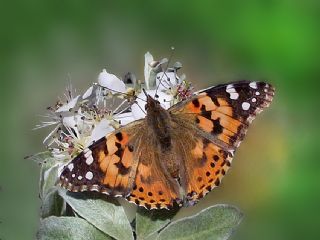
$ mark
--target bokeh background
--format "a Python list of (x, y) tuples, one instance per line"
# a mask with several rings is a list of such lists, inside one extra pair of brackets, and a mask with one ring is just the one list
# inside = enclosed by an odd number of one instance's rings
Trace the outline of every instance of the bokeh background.
[(39, 168), (36, 164), (22, 157), (44, 150), (42, 140), (50, 129), (35, 131), (30, 130), (39, 122), (39, 115), (61, 95), (69, 78), (80, 92), (92, 83), (103, 68), (121, 77), (128, 71), (134, 72), (139, 78), (143, 78), (144, 53), (150, 50), (157, 59), (169, 56), (171, 45), (176, 48), (173, 59), (183, 62), (183, 71), (198, 89), (220, 83), (241, 79), (266, 80), (276, 86), (276, 95), (270, 108), (263, 112), (253, 124), (236, 155), (233, 167), (219, 188), (214, 191), (190, 211), (195, 212), (213, 203), (230, 203), (239, 207), (245, 214), (245, 219), (232, 239), (319, 239), (320, 218), (319, 155), (319, 64), (320, 22), (319, 1), (278, 0), (264, 1), (132, 1), (37, 1), (32, 0), (19, 3), (12, 1), (2, 2), (0, 12), (0, 77), (1, 101), (0, 218), (0, 239), (34, 239), (38, 223), (39, 206), (38, 191)]

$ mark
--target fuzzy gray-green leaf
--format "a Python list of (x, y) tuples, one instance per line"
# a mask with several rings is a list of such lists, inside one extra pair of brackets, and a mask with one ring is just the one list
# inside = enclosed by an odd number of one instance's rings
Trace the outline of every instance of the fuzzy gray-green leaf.
[(100, 230), (112, 237), (120, 240), (124, 239), (128, 240), (133, 239), (132, 229), (130, 224), (125, 214), (123, 207), (98, 198), (94, 195), (88, 197), (88, 194), (82, 193), (71, 193), (64, 190), (60, 188), (59, 193), (63, 198), (72, 208), (77, 214), (84, 218)]
[(45, 218), (51, 216), (61, 216), (62, 210), (63, 210), (64, 202), (60, 195), (59, 195), (56, 187), (53, 187), (46, 195), (42, 201), (41, 210), (40, 214), (42, 218)]
[(40, 196), (43, 200), (44, 199), (49, 190), (54, 186), (55, 186), (58, 178), (58, 171), (59, 165), (55, 163), (52, 159), (47, 159), (46, 161), (42, 163), (40, 173), (40, 179), (39, 186)]
[(136, 215), (136, 229), (137, 239), (140, 240), (148, 239), (151, 235), (158, 231), (170, 223), (172, 217), (174, 216), (175, 212), (170, 211), (163, 209), (165, 210), (148, 210), (141, 208), (139, 208)]
[(242, 218), (242, 213), (235, 207), (227, 205), (216, 205), (205, 209), (193, 216), (184, 218), (173, 222), (164, 229), (158, 236), (158, 240), (172, 239), (177, 240), (189, 240), (202, 239), (221, 240), (228, 239), (234, 230), (239, 224)]
[(89, 239), (102, 240), (111, 240), (111, 238), (100, 231), (83, 219), (74, 217), (58, 217), (52, 216), (47, 218), (46, 218), (40, 222), (40, 226), (37, 235), (37, 240), (48, 240), (67, 239), (72, 240), (70, 239), (83, 240)]

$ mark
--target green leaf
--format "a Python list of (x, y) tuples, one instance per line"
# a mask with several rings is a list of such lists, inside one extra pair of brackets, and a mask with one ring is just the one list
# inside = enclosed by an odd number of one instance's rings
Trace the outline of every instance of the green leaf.
[(143, 208), (139, 208), (136, 214), (136, 229), (137, 239), (140, 240), (148, 239), (150, 237), (155, 233), (170, 223), (171, 219), (176, 213), (176, 211), (160, 210), (147, 210)]
[(70, 193), (63, 189), (59, 189), (59, 193), (63, 198), (72, 208), (77, 214), (84, 218), (100, 230), (112, 237), (120, 240), (124, 239), (128, 240), (133, 239), (133, 235), (131, 226), (128, 220), (124, 211), (123, 207), (99, 198), (102, 194), (96, 195), (92, 193), (89, 198), (89, 193)]
[(63, 210), (64, 202), (64, 201), (58, 193), (57, 188), (55, 187), (53, 187), (48, 193), (45, 197), (42, 202), (41, 208), (41, 212), (40, 213), (42, 218), (45, 218), (51, 216), (61, 216)]
[(158, 236), (158, 240), (170, 239), (179, 240), (209, 239), (216, 240), (224, 239), (228, 239), (236, 227), (238, 226), (242, 219), (242, 213), (235, 207), (227, 205), (215, 205), (201, 211), (193, 216), (184, 218), (173, 222), (164, 229)]
[(46, 218), (40, 222), (40, 226), (37, 235), (37, 240), (47, 240), (68, 239), (85, 240), (89, 239), (102, 240), (107, 240), (112, 238), (107, 236), (83, 219), (74, 217), (58, 217), (52, 216), (47, 218)]
[(41, 199), (43, 199), (47, 196), (46, 195), (50, 190), (50, 189), (56, 185), (58, 177), (58, 170), (60, 166), (51, 159), (47, 159), (41, 166), (40, 175), (40, 195)]

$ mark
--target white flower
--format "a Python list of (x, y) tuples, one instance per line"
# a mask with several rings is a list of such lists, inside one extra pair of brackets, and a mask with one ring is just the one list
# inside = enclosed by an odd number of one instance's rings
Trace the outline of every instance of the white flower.
[(168, 62), (168, 58), (164, 58), (160, 61), (156, 61), (154, 60), (152, 55), (148, 52), (145, 54), (145, 61), (144, 74), (145, 82), (147, 90), (149, 90), (156, 87), (156, 76), (161, 70), (162, 72), (162, 65), (167, 62)]
[(66, 112), (71, 110), (69, 109), (73, 109), (76, 105), (78, 101), (78, 98), (81, 96), (79, 95), (77, 96), (69, 101), (69, 102), (63, 105), (56, 110), (57, 114), (59, 112)]
[(126, 91), (126, 87), (123, 81), (122, 81), (117, 77), (113, 74), (108, 73), (105, 68), (100, 74), (99, 73), (98, 80), (99, 85), (108, 89), (114, 94), (115, 93), (125, 93)]

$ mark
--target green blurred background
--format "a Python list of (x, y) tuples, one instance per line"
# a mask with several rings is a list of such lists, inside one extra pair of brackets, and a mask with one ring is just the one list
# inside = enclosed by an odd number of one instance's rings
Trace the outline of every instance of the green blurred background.
[(188, 79), (198, 88), (239, 79), (266, 80), (276, 86), (276, 95), (273, 103), (253, 124), (236, 155), (233, 167), (220, 188), (215, 190), (195, 207), (188, 210), (194, 212), (213, 203), (233, 203), (245, 212), (245, 220), (232, 239), (319, 239), (320, 217), (319, 202), (320, 198), (319, 177), (320, 160), (319, 153), (319, 64), (320, 22), (319, 1), (253, 1), (121, 1), (45, 1), (3, 2), (0, 11), (0, 58), (1, 100), (0, 231), (0, 239), (33, 239), (37, 228), (39, 209), (38, 189), (39, 167), (22, 157), (43, 150), (42, 141), (50, 129), (35, 131), (30, 130), (39, 122), (39, 117), (62, 93), (69, 78), (80, 93), (94, 81), (103, 67), (121, 77), (130, 70), (143, 79), (144, 53), (150, 50), (157, 59), (169, 56), (171, 45), (176, 47), (174, 59), (182, 62)]

